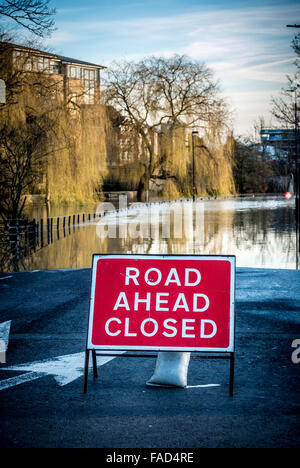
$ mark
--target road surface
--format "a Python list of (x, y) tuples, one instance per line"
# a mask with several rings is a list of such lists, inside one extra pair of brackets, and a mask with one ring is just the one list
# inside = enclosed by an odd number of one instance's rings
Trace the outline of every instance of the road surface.
[(188, 387), (184, 389), (153, 388), (145, 386), (154, 371), (154, 359), (117, 358), (99, 361), (99, 379), (94, 381), (90, 373), (87, 395), (82, 394), (82, 378), (90, 286), (90, 270), (44, 271), (4, 274), (0, 275), (0, 325), (0, 339), (5, 349), (6, 363), (0, 364), (0, 410), (1, 416), (0, 447), (75, 447), (134, 448), (267, 447), (299, 447), (300, 355), (297, 342), (300, 338), (300, 271), (239, 268), (237, 272), (237, 302), (235, 396), (230, 398), (228, 390), (229, 362), (218, 360), (191, 360), (188, 377)]

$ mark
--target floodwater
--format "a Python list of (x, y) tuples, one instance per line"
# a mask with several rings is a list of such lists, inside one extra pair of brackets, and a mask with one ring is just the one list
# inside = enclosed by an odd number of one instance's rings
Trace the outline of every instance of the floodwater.
[[(127, 208), (122, 200), (123, 209), (117, 211), (112, 204), (106, 204), (99, 208), (107, 213), (99, 220), (75, 226), (65, 232), (60, 229), (59, 237), (54, 229), (53, 243), (37, 248), (36, 252), (23, 259), (21, 270), (47, 270), (77, 268), (90, 268), (93, 253), (172, 254), (236, 255), (237, 267), (273, 268), (296, 269), (296, 234), (294, 210), (294, 200), (287, 200), (282, 196), (277, 197), (233, 198), (212, 200), (199, 200), (195, 202), (188, 200), (143, 204), (132, 204)], [(75, 213), (74, 208), (65, 207), (51, 216)], [(34, 216), (38, 219), (40, 213), (36, 211)]]

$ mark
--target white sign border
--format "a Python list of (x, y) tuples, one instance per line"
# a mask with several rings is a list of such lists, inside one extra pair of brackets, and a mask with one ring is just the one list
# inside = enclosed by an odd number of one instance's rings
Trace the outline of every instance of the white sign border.
[[(151, 254), (147, 255), (113, 254), (94, 254), (92, 264), (92, 277), (91, 292), (88, 321), (88, 329), (86, 349), (88, 350), (111, 351), (115, 350), (134, 351), (167, 351), (196, 352), (213, 352), (234, 353), (235, 349), (235, 302), (236, 256), (232, 255), (161, 255)], [(94, 302), (96, 280), (97, 266), (98, 261), (103, 258), (131, 259), (171, 260), (188, 260), (229, 261), (231, 266), (230, 301), (230, 340), (228, 348), (200, 347), (170, 347), (148, 346), (142, 346), (98, 345), (92, 344), (92, 330), (93, 324)]]

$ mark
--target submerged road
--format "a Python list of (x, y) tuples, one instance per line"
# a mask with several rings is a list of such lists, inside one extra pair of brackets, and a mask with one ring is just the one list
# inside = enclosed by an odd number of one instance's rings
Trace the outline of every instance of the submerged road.
[(0, 275), (0, 338), (2, 362), (0, 366), (0, 412), (1, 416), (0, 447), (52, 447), (159, 448), (239, 447), (300, 447), (300, 391), (300, 335), (300, 271), (239, 268), (237, 272), (236, 308), (237, 312), (236, 337), (235, 396), (230, 398), (228, 392), (229, 362), (220, 360), (191, 360), (188, 377), (188, 387), (184, 389), (172, 389), (147, 387), (146, 382), (154, 372), (155, 360), (142, 358), (103, 358), (99, 360), (99, 378), (94, 381), (90, 373), (87, 395), (82, 394), (83, 368), (91, 274), (90, 270), (42, 271), (5, 274)]

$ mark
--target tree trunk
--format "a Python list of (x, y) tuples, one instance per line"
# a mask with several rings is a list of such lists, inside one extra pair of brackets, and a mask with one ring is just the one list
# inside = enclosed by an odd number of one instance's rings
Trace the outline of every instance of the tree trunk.
[(146, 171), (142, 176), (139, 182), (137, 196), (137, 200), (143, 202), (147, 201), (147, 192), (149, 188), (149, 184), (150, 178)]

